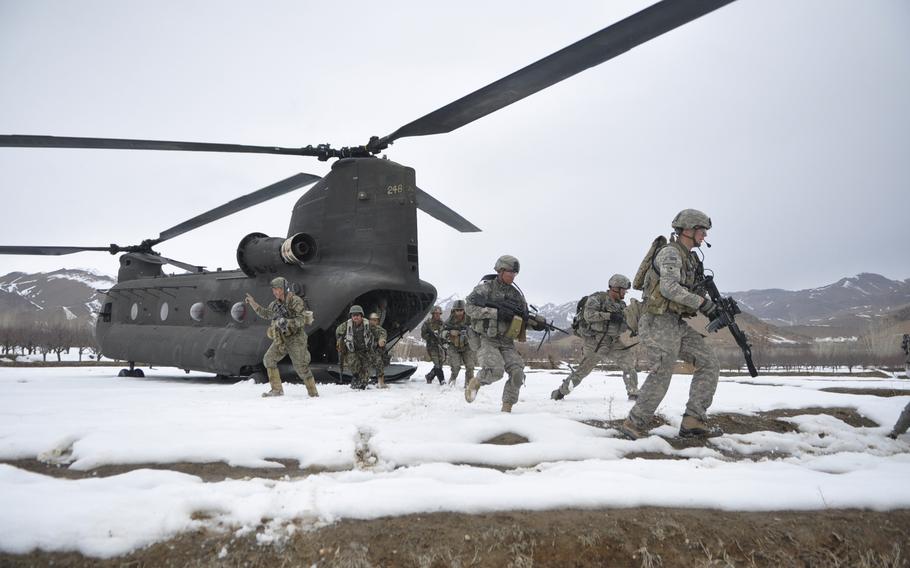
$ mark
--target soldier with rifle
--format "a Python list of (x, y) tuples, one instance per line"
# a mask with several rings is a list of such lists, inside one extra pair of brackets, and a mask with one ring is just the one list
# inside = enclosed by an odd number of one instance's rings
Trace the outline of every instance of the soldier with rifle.
[(561, 400), (566, 396), (605, 358), (613, 359), (621, 368), (628, 398), (632, 401), (638, 397), (638, 388), (637, 373), (630, 348), (637, 344), (623, 345), (618, 337), (630, 328), (626, 321), (624, 297), (632, 282), (623, 274), (615, 274), (608, 280), (608, 292), (596, 292), (586, 297), (581, 311), (576, 333), (584, 338), (583, 355), (580, 363), (551, 395), (552, 400)]
[(556, 329), (541, 316), (530, 312), (523, 294), (514, 282), (520, 267), (518, 259), (509, 255), (504, 255), (497, 260), (494, 267), (496, 274), (486, 275), (466, 299), (466, 312), (471, 319), (474, 332), (480, 336), (480, 345), (477, 356), (481, 371), (469, 381), (465, 391), (465, 398), (468, 403), (473, 402), (480, 387), (500, 380), (506, 372), (509, 378), (503, 389), (501, 412), (510, 412), (517, 401), (524, 379), (524, 362), (515, 348), (514, 341), (526, 341), (526, 330), (550, 331)]
[(456, 300), (452, 306), (450, 314), (444, 326), (444, 334), (447, 341), (447, 357), (451, 372), (449, 380), (449, 385), (455, 385), (462, 365), (465, 367), (465, 389), (474, 377), (474, 369), (476, 365), (476, 353), (470, 342), (475, 338), (469, 337), (471, 325), (471, 318), (465, 312), (465, 300)]
[(258, 316), (271, 321), (266, 334), (273, 342), (263, 357), (263, 364), (266, 369), (271, 389), (261, 396), (266, 397), (283, 396), (284, 392), (278, 368), (278, 362), (288, 354), (296, 372), (304, 382), (309, 396), (314, 397), (318, 396), (315, 379), (309, 367), (311, 358), (307, 347), (308, 337), (303, 328), (314, 321), (313, 313), (308, 310), (303, 299), (290, 290), (288, 281), (281, 276), (270, 281), (274, 300), (265, 309), (247, 292), (245, 302), (250, 305)]
[[(719, 430), (708, 425), (706, 415), (717, 387), (719, 372), (718, 359), (704, 338), (685, 321), (700, 312), (705, 315), (716, 329), (725, 326), (734, 328), (733, 313), (725, 312), (736, 306), (732, 299), (723, 299), (717, 294), (713, 299), (704, 296), (704, 271), (700, 256), (693, 250), (701, 246), (712, 224), (711, 219), (703, 212), (693, 209), (685, 209), (676, 215), (671, 224), (674, 231), (668, 243), (663, 236), (656, 238), (636, 274), (634, 287), (643, 291), (644, 304), (639, 322), (639, 332), (650, 372), (642, 386), (637, 401), (620, 427), (622, 435), (634, 440), (648, 435), (648, 425), (668, 389), (674, 364), (678, 358), (695, 365), (686, 409), (678, 432), (681, 437), (711, 437), (722, 434)], [(749, 351), (746, 359), (752, 359)]]
[(434, 379), (438, 379), (440, 384), (444, 384), (445, 380), (443, 366), (445, 359), (445, 339), (443, 335), (444, 323), (442, 319), (442, 308), (437, 305), (432, 310), (430, 319), (426, 320), (421, 327), (421, 337), (425, 341), (427, 354), (433, 363), (433, 367), (425, 376), (427, 383), (432, 383)]
[[(888, 436), (893, 439), (907, 432), (910, 427), (910, 403), (908, 403), (903, 410), (897, 421)], [(903, 334), (901, 347), (905, 354), (906, 358), (905, 369), (907, 378), (910, 378), (910, 334)]]
[(372, 358), (372, 366), (376, 371), (378, 386), (381, 390), (388, 387), (385, 383), (384, 370), (386, 363), (386, 350), (387, 332), (380, 324), (380, 315), (374, 312), (369, 315), (369, 322), (371, 331), (377, 339), (371, 354)]

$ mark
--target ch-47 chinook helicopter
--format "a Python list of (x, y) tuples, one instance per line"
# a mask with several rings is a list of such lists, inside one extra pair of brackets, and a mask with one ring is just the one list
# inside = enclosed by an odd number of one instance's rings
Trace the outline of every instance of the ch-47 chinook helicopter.
[[(417, 208), (460, 231), (469, 233), (480, 229), (417, 187), (414, 169), (377, 156), (398, 139), (450, 132), (726, 5), (734, 0), (664, 0), (480, 89), (407, 124), (384, 137), (371, 137), (365, 146), (334, 148), (326, 144), (294, 148), (169, 141), (17, 135), (0, 135), (0, 147), (121, 149), (281, 154), (316, 157), (322, 161), (336, 159), (325, 178), (302, 173), (253, 192), (161, 232), (159, 236), (131, 246), (1, 246), (0, 254), (35, 255), (62, 255), (86, 251), (121, 253), (117, 284), (105, 293), (97, 320), (95, 335), (104, 356), (131, 362), (124, 375), (142, 376), (135, 362), (234, 376), (261, 374), (261, 358), (269, 344), (264, 328), (267, 324), (242, 303), (246, 292), (267, 299), (272, 278), (281, 275), (301, 288), (316, 321), (307, 329), (313, 369), (318, 379), (337, 378), (334, 328), (345, 319), (352, 303), (380, 313), (391, 344), (423, 319), (437, 296), (434, 286), (419, 279)], [(294, 205), (286, 238), (253, 232), (242, 238), (237, 247), (238, 270), (214, 272), (162, 256), (155, 248), (167, 240), (251, 206), (314, 183)], [(385, 371), (387, 380), (401, 380), (413, 374), (414, 367), (395, 365)], [(170, 263), (189, 272), (181, 275), (164, 275), (162, 265)], [(281, 365), (282, 376), (295, 376), (287, 359)]]

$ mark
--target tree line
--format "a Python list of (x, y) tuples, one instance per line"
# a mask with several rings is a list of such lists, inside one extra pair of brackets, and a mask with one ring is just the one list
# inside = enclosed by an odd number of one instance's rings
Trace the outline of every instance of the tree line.
[(99, 355), (99, 348), (94, 336), (92, 323), (78, 319), (68, 319), (62, 315), (58, 314), (45, 318), (26, 313), (13, 313), (9, 314), (0, 314), (0, 355), (12, 358), (18, 355), (41, 355), (46, 362), (48, 355), (55, 356), (57, 361), (62, 361), (62, 354), (75, 349), (81, 362), (85, 358), (97, 359)]

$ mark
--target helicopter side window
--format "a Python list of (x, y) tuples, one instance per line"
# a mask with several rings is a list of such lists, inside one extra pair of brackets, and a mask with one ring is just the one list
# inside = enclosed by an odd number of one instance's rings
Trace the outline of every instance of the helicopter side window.
[(205, 309), (205, 304), (201, 302), (196, 302), (191, 306), (190, 311), (190, 315), (193, 320), (198, 322), (202, 321)]
[(130, 312), (130, 316), (131, 320), (135, 321), (137, 319), (138, 315), (138, 303), (134, 302), (131, 307)]
[(169, 306), (167, 302), (163, 302), (161, 305), (159, 315), (162, 322), (166, 321), (169, 313)]
[(112, 316), (112, 302), (108, 302), (104, 304), (104, 305), (99, 315), (102, 322), (106, 323), (110, 323)]

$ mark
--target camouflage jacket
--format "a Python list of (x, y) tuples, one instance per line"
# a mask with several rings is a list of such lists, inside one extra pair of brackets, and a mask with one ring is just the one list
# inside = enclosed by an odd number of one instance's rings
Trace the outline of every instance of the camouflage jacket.
[(375, 337), (376, 341), (374, 348), (375, 350), (379, 350), (383, 349), (387, 340), (387, 331), (380, 325), (376, 325), (370, 324), (371, 332), (374, 337)]
[(443, 331), (444, 323), (441, 319), (438, 321), (433, 320), (431, 315), (430, 319), (426, 320), (421, 327), (421, 337), (426, 343), (428, 348), (433, 348), (440, 347), (444, 342)]
[(450, 314), (449, 318), (446, 321), (444, 327), (448, 342), (451, 347), (461, 352), (470, 348), (467, 340), (468, 336), (468, 331), (471, 326), (471, 317), (465, 313), (461, 320), (457, 320), (454, 314)]
[(618, 336), (628, 329), (623, 317), (626, 305), (623, 300), (613, 301), (606, 290), (589, 294), (583, 310), (584, 321), (590, 331), (587, 335), (601, 335), (605, 333), (610, 336)]
[(686, 249), (683, 245), (677, 242), (670, 242), (657, 253), (652, 266), (645, 277), (643, 296), (646, 312), (654, 314), (661, 314), (669, 311), (684, 317), (693, 317), (705, 299), (697, 289), (698, 280), (704, 271), (701, 262), (695, 253)]
[[(500, 318), (497, 308), (483, 307), (488, 299), (499, 302), (509, 301), (524, 307), (524, 311), (527, 311), (527, 302), (519, 290), (513, 286), (502, 283), (497, 276), (479, 283), (466, 299), (466, 314), (471, 317), (473, 330), (482, 336), (494, 338), (509, 339), (506, 334), (509, 330), (511, 322), (507, 317)], [(522, 340), (523, 332), (518, 338)]]
[(380, 337), (379, 326), (374, 327), (370, 325), (368, 321), (363, 323), (359, 326), (355, 325), (352, 319), (348, 319), (337, 326), (335, 334), (336, 336), (336, 346), (342, 346), (348, 353), (372, 350), (378, 343)]
[[(259, 317), (272, 320), (267, 332), (269, 338), (274, 339), (289, 338), (301, 334), (305, 335), (304, 328), (314, 322), (313, 313), (307, 309), (305, 301), (294, 293), (288, 293), (285, 301), (274, 300), (265, 308), (259, 305), (252, 308)], [(282, 332), (279, 326), (279, 322), (285, 309), (287, 310), (287, 315), (283, 318), (287, 321), (286, 332)]]

